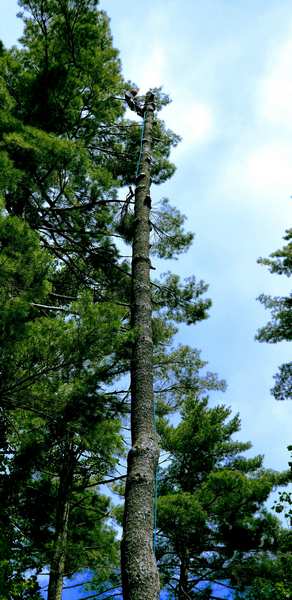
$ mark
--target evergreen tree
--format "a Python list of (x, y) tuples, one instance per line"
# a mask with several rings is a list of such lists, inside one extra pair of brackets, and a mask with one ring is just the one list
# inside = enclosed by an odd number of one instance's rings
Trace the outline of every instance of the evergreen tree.
[[(51, 565), (50, 598), (60, 598), (63, 577), (85, 565), (92, 567), (98, 553), (85, 553), (84, 564), (80, 564), (81, 550), (97, 533), (96, 528), (89, 528), (77, 546), (73, 536), (80, 534), (69, 507), (75, 504), (76, 490), (82, 495), (78, 500), (86, 509), (81, 521), (89, 523), (87, 498), (80, 492), (96, 483), (112, 470), (115, 460), (112, 454), (116, 448), (120, 453), (120, 439), (115, 428), (106, 434), (108, 420), (125, 412), (125, 406), (114, 393), (101, 394), (97, 386), (106, 386), (129, 368), (129, 353), (124, 350), (126, 338), (119, 344), (113, 330), (119, 335), (121, 323), (127, 323), (130, 285), (128, 263), (121, 263), (112, 237), (119, 228), (124, 212), (117, 200), (116, 187), (134, 181), (139, 149), (140, 127), (122, 120), (123, 102), (116, 96), (125, 85), (120, 77), (117, 53), (112, 48), (107, 19), (104, 13), (96, 11), (96, 2), (37, 1), (20, 3), (24, 9), (25, 29), (21, 48), (1, 52), (1, 97), (0, 116), (1, 160), (6, 173), (0, 184), (8, 214), (25, 223), (27, 235), (33, 236), (31, 229), (37, 230), (42, 249), (41, 255), (50, 263), (46, 293), (38, 296), (29, 279), (24, 338), (16, 340), (13, 350), (4, 344), (4, 352), (10, 357), (11, 371), (3, 383), (6, 405), (3, 423), (11, 422), (7, 434), (11, 451), (4, 455), (5, 489), (5, 519), (13, 513), (23, 532), (17, 541), (18, 555), (17, 571), (22, 576), (27, 568), (40, 571), (44, 565)], [(158, 141), (154, 150), (153, 179), (158, 183), (165, 180), (174, 170), (167, 157), (176, 138), (158, 120), (155, 124)], [(165, 201), (154, 225), (156, 235), (162, 223), (172, 221), (176, 229), (176, 250), (186, 248), (192, 236), (179, 234), (181, 218), (176, 211), (173, 216)], [(167, 245), (158, 240), (152, 251), (167, 252)], [(47, 510), (38, 511), (45, 497)], [(22, 329), (15, 313), (16, 329)], [(24, 252), (22, 264), (24, 271), (27, 258)], [(27, 561), (21, 560), (25, 546)], [(100, 443), (106, 451), (99, 456)], [(92, 502), (99, 503), (97, 491)], [(99, 563), (96, 568), (105, 575)]]
[[(230, 418), (230, 409), (223, 406), (208, 408), (207, 399), (199, 393), (196, 398), (190, 393), (183, 406), (181, 422), (175, 427), (163, 419), (160, 424), (162, 446), (165, 451), (166, 468), (161, 469), (159, 478), (158, 523), (158, 544), (157, 553), (162, 580), (168, 589), (171, 598), (199, 598), (207, 600), (227, 589), (239, 594), (255, 589), (254, 580), (263, 578), (273, 588), (273, 581), (264, 570), (264, 565), (275, 560), (289, 566), (288, 551), (282, 556), (283, 539), (290, 535), (282, 531), (276, 518), (266, 511), (264, 504), (274, 487), (289, 480), (289, 473), (279, 474), (263, 469), (261, 456), (246, 458), (242, 455), (252, 444), (235, 441), (232, 436), (239, 431), (240, 423), (238, 416)], [(289, 582), (292, 575), (291, 569), (287, 575)]]
[[(75, 293), (91, 283), (98, 299), (102, 299), (102, 291), (99, 284), (94, 285), (97, 271), (103, 270), (112, 286), (122, 279), (117, 273), (117, 252), (111, 236), (118, 234), (115, 230), (121, 219), (114, 217), (126, 202), (117, 202), (117, 188), (135, 181), (140, 142), (140, 126), (124, 119), (124, 91), (130, 86), (122, 80), (117, 52), (113, 47), (106, 14), (96, 9), (98, 2), (90, 0), (57, 1), (53, 0), (35, 0), (20, 3), (24, 10), (25, 28), (21, 48), (3, 52), (0, 67), (6, 103), (1, 113), (0, 136), (6, 159), (14, 168), (14, 178), (4, 191), (7, 211), (26, 219), (34, 229), (38, 229), (43, 243), (67, 269), (68, 282), (64, 274), (60, 285), (70, 294), (70, 281)], [(163, 123), (156, 122), (157, 140), (154, 153), (153, 180), (158, 183), (168, 178), (175, 169), (168, 159), (170, 149), (178, 138), (165, 129)], [(107, 268), (110, 262), (112, 267), (112, 272)]]
[[(70, 575), (83, 568), (96, 566), (97, 558), (103, 556), (98, 568), (103, 579), (111, 572), (118, 558), (113, 535), (104, 524), (110, 513), (109, 501), (98, 493), (98, 485), (114, 468), (118, 456), (123, 450), (119, 418), (119, 400), (105, 390), (123, 369), (117, 357), (120, 346), (126, 342), (128, 336), (121, 331), (121, 309), (110, 305), (93, 305), (91, 298), (82, 298), (67, 316), (39, 316), (35, 301), (45, 301), (50, 288), (49, 278), (52, 265), (48, 255), (40, 247), (37, 236), (20, 218), (3, 215), (1, 219), (1, 261), (0, 265), (1, 291), (1, 350), (2, 354), (1, 387), (2, 406), (1, 421), (1, 510), (3, 562), (1, 576), (9, 593), (20, 586), (27, 568), (39, 572), (47, 565), (59, 564), (59, 583), (64, 574)], [(62, 536), (68, 538), (66, 544), (59, 544)], [(85, 526), (80, 536), (80, 522)], [(96, 538), (100, 540), (100, 546), (96, 546)]]
[[(264, 306), (271, 311), (271, 320), (263, 327), (259, 331), (256, 338), (261, 342), (276, 343), (282, 341), (291, 341), (292, 337), (292, 296), (282, 297), (271, 297), (266, 295), (262, 295), (258, 298)], [(292, 273), (292, 229), (286, 231), (284, 238), (288, 243), (283, 248), (272, 253), (270, 259), (259, 259), (258, 263), (268, 266), (270, 272), (289, 277)], [(292, 363), (288, 362), (280, 366), (278, 373), (275, 376), (275, 384), (272, 390), (274, 397), (278, 400), (292, 399)]]
[(35, 311), (32, 306), (32, 301), (42, 301), (49, 289), (48, 273), (49, 257), (41, 251), (36, 236), (23, 221), (15, 217), (5, 217), (1, 214), (0, 219), (0, 244), (1, 248), (0, 269), (1, 290), (0, 297), (0, 318), (1, 358), (0, 381), (1, 403), (0, 426), (0, 517), (1, 527), (0, 550), (0, 582), (1, 598), (23, 599), (28, 598), (39, 598), (37, 581), (35, 577), (29, 578), (24, 575), (27, 565), (27, 558), (23, 552), (22, 531), (15, 512), (15, 504), (12, 499), (10, 480), (10, 464), (15, 448), (10, 438), (11, 430), (15, 436), (14, 412), (16, 404), (16, 391), (26, 385), (30, 375), (29, 371), (26, 372), (26, 377), (22, 379), (22, 374), (18, 369), (20, 356), (27, 344), (28, 328), (35, 326)]
[[(129, 391), (124, 389), (131, 366), (131, 352), (137, 333), (131, 321), (131, 266), (118, 249), (115, 238), (133, 244), (133, 194), (140, 148), (141, 126), (124, 118), (124, 92), (132, 86), (122, 79), (117, 51), (113, 48), (107, 17), (94, 0), (22, 0), (25, 29), (20, 49), (0, 50), (0, 193), (5, 202), (0, 229), (0, 242), (5, 252), (0, 267), (3, 346), (1, 384), (4, 401), (1, 416), (1, 481), (3, 537), (1, 541), (3, 593), (12, 598), (38, 597), (36, 578), (26, 579), (27, 568), (37, 575), (46, 565), (50, 570), (49, 599), (61, 598), (63, 578), (88, 568), (96, 573), (94, 589), (101, 591), (117, 581), (117, 542), (107, 520), (112, 514), (111, 502), (99, 492), (99, 483), (120, 477), (116, 467), (125, 446), (120, 427), (129, 423)], [(223, 387), (214, 374), (199, 375), (204, 363), (195, 349), (175, 346), (174, 337), (179, 323), (193, 324), (206, 317), (210, 302), (203, 297), (208, 287), (193, 277), (184, 282), (170, 273), (151, 281), (154, 389), (164, 448), (172, 454), (171, 465), (161, 477), (160, 520), (168, 538), (159, 544), (161, 569), (167, 583), (182, 563), (180, 592), (193, 572), (180, 550), (191, 551), (194, 543), (216, 543), (223, 549), (218, 557), (213, 555), (212, 564), (220, 580), (227, 577), (236, 588), (236, 569), (248, 552), (267, 538), (267, 549), (278, 526), (260, 507), (278, 477), (261, 470), (261, 459), (243, 459), (240, 454), (248, 446), (231, 442), (229, 436), (238, 429), (238, 419), (226, 423), (230, 412), (222, 406), (212, 412), (200, 396), (207, 390)], [(164, 199), (156, 210), (149, 213), (150, 255), (171, 259), (189, 247), (193, 236), (183, 230), (184, 217)], [(179, 139), (154, 117), (151, 178), (156, 185), (168, 179), (174, 170), (168, 154)], [(183, 419), (175, 434), (163, 420), (165, 415), (182, 409)], [(170, 531), (170, 520), (175, 512), (184, 529), (176, 529), (177, 543)], [(175, 563), (167, 567), (164, 553), (168, 547), (175, 547)], [(158, 110), (169, 101), (159, 90), (155, 90)], [(180, 465), (187, 458), (191, 482)], [(243, 547), (233, 541), (239, 531), (241, 536)], [(123, 186), (129, 186), (129, 193), (123, 198)], [(205, 460), (196, 459), (199, 450)], [(188, 450), (179, 454), (184, 443)]]
[(270, 552), (259, 551), (254, 556), (250, 555), (238, 569), (238, 590), (235, 596), (235, 600), (242, 598), (245, 600), (287, 600), (291, 598), (292, 590), (292, 563), (291, 556), (292, 538), (291, 531), (279, 528), (276, 537), (276, 542), (274, 551)]

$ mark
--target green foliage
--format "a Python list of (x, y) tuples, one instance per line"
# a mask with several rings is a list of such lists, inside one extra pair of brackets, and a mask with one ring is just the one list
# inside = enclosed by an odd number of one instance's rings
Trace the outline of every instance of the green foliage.
[[(135, 183), (136, 179), (137, 165), (139, 160), (142, 130), (141, 125), (135, 122), (125, 120), (119, 123), (109, 132), (104, 132), (104, 141), (109, 142), (111, 135), (116, 137), (116, 144), (118, 138), (120, 145), (115, 147), (114, 155), (118, 162), (112, 162), (112, 170), (124, 184), (129, 186)], [(175, 171), (175, 166), (169, 159), (171, 149), (178, 144), (179, 138), (173, 131), (166, 129), (165, 124), (161, 119), (154, 120), (153, 135), (153, 140), (151, 156), (151, 176), (153, 184), (161, 184), (170, 178)], [(156, 92), (156, 103), (159, 103), (164, 97), (159, 88)], [(162, 104), (167, 104), (169, 99), (166, 99)], [(140, 101), (143, 103), (143, 96)]]
[[(40, 587), (37, 580), (36, 576), (28, 577), (25, 578), (19, 575), (15, 577), (10, 570), (11, 584), (7, 586), (3, 578), (3, 582), (1, 580), (5, 570), (8, 563), (5, 559), (3, 562), (0, 558), (0, 583), (1, 587), (0, 596), (0, 600), (7, 600), (8, 597), (11, 600), (41, 600)], [(7, 580), (7, 572), (5, 578)]]
[[(121, 508), (114, 508), (100, 485), (113, 478), (108, 488), (122, 495), (124, 485), (117, 479), (119, 462), (126, 451), (122, 427), (129, 421), (129, 392), (124, 389), (131, 362), (131, 344), (136, 332), (130, 329), (131, 278), (129, 261), (122, 260), (114, 239), (117, 234), (130, 243), (133, 217), (130, 207), (121, 225), (120, 189), (135, 183), (142, 125), (124, 118), (123, 92), (131, 86), (122, 79), (118, 54), (112, 44), (108, 18), (95, 0), (20, 0), (25, 27), (20, 48), (0, 49), (0, 264), (1, 396), (3, 401), (0, 417), (0, 495), (1, 499), (0, 592), (13, 600), (39, 599), (36, 575), (52, 566), (56, 550), (62, 492), (70, 508), (64, 575), (71, 576), (86, 568), (94, 571), (93, 589), (100, 592), (118, 583), (118, 544), (110, 519), (121, 519)], [(283, 535), (274, 519), (261, 507), (273, 487), (288, 478), (262, 470), (262, 457), (246, 458), (242, 455), (251, 445), (231, 439), (239, 428), (239, 418), (223, 406), (208, 408), (206, 396), (209, 390), (223, 390), (225, 383), (207, 371), (198, 351), (186, 346), (173, 346), (178, 323), (194, 324), (206, 318), (211, 302), (203, 297), (208, 286), (193, 277), (182, 283), (177, 275), (168, 272), (158, 281), (152, 281), (155, 395), (157, 403), (157, 426), (167, 458), (165, 469), (159, 473), (159, 554), (162, 579), (169, 584), (183, 563), (191, 577), (208, 579), (210, 568), (218, 579), (228, 579), (237, 590), (240, 576), (251, 594), (251, 577), (262, 577), (267, 552), (277, 552), (280, 536), (284, 558), (277, 555), (280, 574), (288, 564)], [(165, 199), (152, 210), (152, 255), (172, 259), (189, 247), (193, 236), (183, 229), (185, 217)], [(151, 174), (153, 183), (162, 184), (176, 169), (170, 160), (170, 152), (180, 139), (155, 117)], [(287, 251), (277, 258), (277, 272), (286, 272), (290, 265)], [(290, 584), (275, 578), (272, 583), (274, 594), (285, 594)], [(158, 111), (170, 101), (160, 89), (155, 90)], [(183, 419), (175, 428), (164, 417), (179, 410)], [(211, 586), (196, 591), (196, 598), (210, 599)], [(255, 566), (251, 564), (251, 555), (257, 558)], [(289, 306), (281, 306), (282, 315)]]
[[(262, 469), (262, 457), (245, 458), (243, 454), (252, 445), (233, 440), (233, 435), (239, 431), (240, 423), (238, 416), (230, 418), (231, 411), (224, 406), (208, 407), (206, 399), (196, 401), (190, 393), (182, 408), (182, 421), (175, 426), (161, 419), (159, 429), (163, 448), (167, 453), (167, 466), (159, 472), (158, 524), (158, 557), (163, 581), (176, 597), (183, 597), (184, 592), (191, 598), (212, 597), (212, 583), (226, 582), (234, 591), (247, 592), (254, 577), (260, 576), (260, 569), (257, 563), (249, 579), (245, 573), (251, 557), (260, 560), (262, 556), (269, 559), (271, 551), (277, 554), (282, 534), (278, 521), (264, 509), (264, 503), (274, 487), (289, 480), (289, 473), (280, 474)], [(202, 581), (206, 589), (202, 590)]]
[(284, 247), (276, 251), (271, 254), (271, 258), (265, 259), (262, 258), (258, 259), (259, 264), (267, 265), (271, 273), (284, 274), (289, 277), (292, 272), (292, 241), (290, 241), (292, 238), (292, 229), (288, 229), (283, 239), (288, 242)]
[[(1, 566), (2, 588), (12, 598), (38, 597), (36, 582), (25, 577), (26, 569), (33, 569), (37, 572), (50, 563), (53, 555), (58, 492), (63, 468), (66, 463), (65, 443), (69, 432), (74, 445), (73, 488), (70, 492), (71, 511), (66, 572), (72, 574), (87, 565), (94, 568), (98, 562), (102, 577), (108, 577), (117, 563), (117, 548), (113, 533), (105, 524), (111, 510), (108, 499), (100, 497), (98, 490), (98, 483), (115, 468), (117, 457), (124, 451), (117, 414), (119, 402), (115, 395), (107, 396), (106, 389), (125, 367), (117, 364), (117, 355), (127, 342), (127, 334), (120, 329), (125, 309), (108, 303), (96, 304), (90, 289), (64, 307), (51, 309), (52, 285), (62, 270), (41, 246), (38, 236), (24, 220), (3, 212), (0, 224), (1, 261), (0, 266), (1, 292), (1, 393), (4, 410), (1, 414), (1, 519), (3, 540), (7, 546)], [(85, 489), (96, 481), (91, 493)], [(80, 529), (80, 522), (85, 524), (85, 530)], [(95, 546), (97, 537), (100, 541), (100, 547)]]
[[(107, 395), (101, 387), (109, 385), (120, 372), (116, 364), (116, 354), (127, 341), (127, 335), (121, 331), (122, 309), (108, 304), (94, 305), (90, 291), (74, 303), (67, 316), (40, 316), (33, 300), (44, 301), (51, 288), (47, 278), (52, 268), (47, 253), (40, 248), (36, 234), (19, 218), (5, 216), (1, 222), (1, 240), (2, 250), (1, 275), (3, 282), (1, 299), (1, 313), (3, 337), (2, 357), (5, 368), (1, 374), (2, 397), (6, 410), (1, 415), (1, 511), (2, 533), (9, 549), (3, 554), (8, 562), (1, 565), (3, 580), (12, 598), (34, 597), (24, 574), (27, 569), (39, 570), (52, 560), (58, 491), (64, 465), (68, 459), (66, 452), (66, 441), (69, 433), (73, 449), (71, 460), (73, 471), (73, 487), (70, 491), (71, 512), (66, 571), (70, 575), (87, 565), (94, 567), (102, 554), (105, 565), (102, 572), (109, 574), (117, 561), (117, 551), (113, 533), (105, 524), (111, 509), (108, 500), (98, 494), (98, 483), (115, 468), (117, 458), (123, 451), (119, 421), (115, 416), (117, 409), (113, 397)], [(85, 489), (96, 482), (91, 492)], [(97, 537), (100, 541), (100, 547), (95, 546)], [(13, 546), (13, 562), (9, 558)], [(81, 523), (85, 523), (85, 530), (79, 528)], [(13, 577), (9, 574), (13, 564)]]
[(154, 307), (159, 313), (162, 319), (173, 321), (177, 323), (185, 322), (186, 324), (190, 325), (207, 318), (207, 311), (211, 305), (210, 299), (201, 299), (201, 296), (208, 290), (208, 285), (201, 281), (197, 282), (194, 276), (187, 278), (183, 285), (180, 281), (180, 277), (169, 272), (161, 276), (161, 281), (154, 281), (155, 289), (153, 295)]
[(277, 500), (274, 504), (273, 507), (277, 514), (278, 513), (283, 513), (283, 514), (285, 518), (290, 520), (290, 525), (292, 522), (292, 507), (291, 509), (292, 501), (292, 494), (291, 492), (283, 491), (285, 492), (280, 492)]
[(25, 9), (24, 14), (25, 31), (21, 41), (25, 52), (16, 53), (17, 60), (21, 60), (21, 76), (11, 80), (11, 87), (19, 99), (22, 94), (20, 110), (27, 115), (31, 123), (44, 130), (64, 134), (76, 130), (78, 137), (88, 140), (95, 134), (96, 123), (92, 121), (91, 116), (97, 117), (100, 122), (108, 122), (123, 112), (123, 106), (112, 97), (123, 88), (117, 51), (113, 49), (108, 19), (104, 12), (96, 10), (98, 2), (94, 0), (75, 0), (71, 3), (66, 0), (35, 0), (28, 2), (21, 0), (19, 5)]
[(275, 598), (277, 600), (287, 600), (291, 597), (292, 585), (291, 536), (291, 532), (284, 531), (279, 533), (277, 541), (277, 553), (269, 553), (260, 552), (256, 555), (250, 555), (246, 560), (244, 565), (235, 565), (235, 573), (238, 579), (238, 590), (235, 594), (235, 599), (243, 598), (249, 600), (271, 600)]
[[(292, 523), (292, 491), (283, 490), (278, 493), (278, 497), (274, 503), (273, 508), (277, 513), (282, 515), (288, 522), (291, 527)], [(292, 479), (292, 461), (290, 460), (288, 464), (290, 469), (290, 482)], [(290, 452), (292, 451), (292, 447), (291, 445), (287, 447)]]
[(155, 392), (158, 414), (162, 411), (162, 416), (167, 406), (170, 410), (181, 409), (190, 396), (201, 400), (209, 390), (219, 390), (224, 391), (225, 387), (225, 382), (218, 379), (217, 375), (211, 372), (201, 372), (208, 364), (201, 359), (199, 351), (193, 349), (185, 345), (179, 345), (175, 349), (164, 348), (161, 343), (155, 351), (154, 358), (155, 370), (154, 374), (155, 378)]
[(271, 343), (275, 343), (286, 340), (291, 341), (292, 340), (291, 325), (291, 305), (292, 303), (291, 298), (284, 298), (278, 297), (272, 298), (262, 294), (259, 299), (266, 309), (270, 309), (272, 319), (265, 327), (261, 329), (257, 337), (258, 341), (265, 341)]
[[(292, 296), (282, 297), (271, 297), (263, 294), (258, 298), (264, 306), (271, 311), (271, 320), (263, 327), (258, 331), (257, 338), (260, 342), (276, 343), (283, 341), (291, 341), (292, 337)], [(270, 272), (290, 277), (292, 273), (292, 230), (288, 229), (284, 238), (288, 243), (281, 249), (271, 254), (271, 258), (267, 259), (259, 259), (258, 263), (268, 266)], [(280, 366), (278, 373), (275, 376), (275, 385), (272, 390), (274, 396), (278, 401), (292, 398), (292, 363), (288, 362)]]
[(156, 255), (161, 258), (176, 258), (181, 253), (186, 251), (189, 247), (194, 237), (192, 233), (185, 233), (182, 228), (185, 221), (186, 217), (179, 212), (175, 207), (170, 206), (168, 201), (165, 197), (160, 203), (159, 210), (154, 212), (155, 220), (152, 224), (154, 235), (154, 241), (151, 247), (151, 254)]

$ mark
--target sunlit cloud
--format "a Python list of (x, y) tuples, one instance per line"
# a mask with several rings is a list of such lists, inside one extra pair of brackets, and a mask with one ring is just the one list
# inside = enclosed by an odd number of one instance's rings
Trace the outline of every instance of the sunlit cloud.
[(145, 94), (148, 89), (162, 86), (164, 91), (168, 92), (168, 85), (171, 90), (172, 102), (165, 108), (161, 114), (162, 118), (166, 121), (168, 127), (181, 136), (182, 142), (178, 147), (179, 152), (186, 150), (187, 147), (208, 142), (214, 136), (215, 130), (215, 120), (213, 112), (210, 106), (206, 103), (197, 99), (191, 94), (190, 90), (179, 90), (171, 84), (170, 78), (168, 56), (166, 47), (162, 45), (158, 42), (154, 42), (150, 51), (139, 57), (139, 77), (136, 76), (136, 82), (139, 86), (141, 94)]
[(182, 137), (182, 142), (178, 149), (184, 150), (189, 146), (208, 142), (215, 135), (215, 121), (213, 112), (210, 106), (204, 103), (191, 98), (189, 102), (184, 95), (180, 98), (174, 98), (174, 102), (164, 110), (163, 117), (167, 121), (167, 125)]
[(267, 195), (269, 196), (275, 194), (289, 196), (292, 192), (292, 144), (287, 144), (275, 141), (268, 143), (253, 149), (243, 162), (243, 167), (242, 171), (245, 183), (255, 192), (262, 196)]
[(272, 60), (270, 60), (267, 66), (266, 72), (260, 81), (257, 92), (258, 112), (259, 117), (265, 120), (272, 125), (277, 126), (283, 126), (292, 130), (292, 41), (290, 40), (281, 44), (275, 54)]
[(149, 88), (159, 87), (165, 82), (166, 74), (167, 63), (166, 50), (160, 44), (156, 43), (147, 54), (145, 58), (141, 60), (140, 67), (140, 74), (139, 79), (137, 82), (140, 87), (141, 93), (145, 93)]
[(262, 220), (263, 228), (273, 223), (274, 228), (287, 227), (289, 220), (289, 208), (291, 221), (292, 203), (291, 197), (292, 193), (292, 144), (284, 143), (271, 137), (271, 141), (267, 143), (246, 145), (239, 146), (234, 156), (230, 156), (229, 161), (224, 163), (218, 174), (217, 189), (221, 189), (222, 204), (230, 207), (240, 215), (244, 206), (245, 214), (251, 215), (258, 220)]

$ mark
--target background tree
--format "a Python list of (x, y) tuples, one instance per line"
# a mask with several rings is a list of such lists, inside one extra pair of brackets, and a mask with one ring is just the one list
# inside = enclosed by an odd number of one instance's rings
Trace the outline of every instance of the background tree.
[[(0, 244), (1, 248), (0, 269), (1, 290), (0, 297), (1, 312), (0, 323), (1, 353), (0, 385), (1, 395), (0, 436), (0, 512), (1, 530), (0, 553), (0, 579), (3, 598), (10, 597), (14, 599), (39, 598), (37, 591), (38, 587), (36, 579), (25, 577), (24, 573), (27, 567), (27, 558), (24, 553), (22, 531), (15, 513), (15, 502), (12, 502), (10, 480), (10, 464), (15, 448), (10, 438), (11, 430), (15, 436), (15, 426), (13, 416), (16, 402), (15, 393), (17, 387), (21, 388), (25, 383), (16, 367), (20, 352), (26, 346), (29, 326), (34, 326), (35, 312), (31, 305), (31, 301), (42, 301), (49, 289), (47, 274), (49, 263), (49, 257), (41, 251), (36, 237), (26, 224), (16, 217), (5, 217), (1, 214), (0, 219)], [(26, 379), (30, 377), (27, 371)]]
[[(1, 348), (3, 363), (7, 367), (1, 371), (1, 511), (3, 560), (2, 577), (11, 594), (15, 587), (19, 587), (26, 570), (31, 569), (38, 573), (47, 565), (57, 562), (56, 554), (60, 553), (60, 538), (64, 533), (64, 515), (68, 512), (66, 526), (67, 543), (63, 545), (64, 565), (58, 556), (58, 564), (62, 569), (59, 579), (87, 566), (95, 566), (99, 555), (99, 570), (103, 578), (116, 566), (117, 554), (113, 533), (104, 525), (110, 514), (109, 500), (99, 494), (98, 485), (113, 469), (123, 448), (120, 432), (119, 401), (105, 390), (119, 375), (122, 367), (117, 355), (120, 346), (126, 343), (127, 335), (121, 331), (121, 308), (108, 305), (94, 305), (91, 298), (82, 298), (65, 318), (60, 313), (40, 316), (34, 301), (45, 302), (50, 289), (51, 259), (40, 246), (37, 235), (20, 218), (1, 215), (1, 248), (0, 277), (3, 284), (1, 288)], [(13, 567), (8, 569), (10, 552)], [(80, 536), (80, 523), (84, 526)]]
[(242, 598), (249, 600), (286, 600), (291, 597), (292, 589), (292, 572), (291, 549), (292, 539), (291, 530), (279, 529), (276, 539), (276, 548), (271, 553), (260, 551), (255, 555), (248, 558), (239, 570), (238, 574), (240, 578), (238, 587), (238, 591), (235, 595), (236, 600)]
[[(276, 343), (282, 341), (291, 341), (292, 337), (292, 297), (290, 293), (290, 296), (282, 297), (271, 297), (263, 294), (259, 298), (260, 302), (268, 309), (271, 310), (271, 320), (263, 327), (258, 331), (257, 338), (260, 342)], [(292, 229), (286, 231), (284, 238), (288, 243), (283, 248), (272, 253), (270, 259), (259, 259), (258, 263), (268, 266), (270, 272), (290, 277), (292, 273)], [(288, 362), (281, 365), (278, 372), (275, 376), (275, 384), (272, 390), (274, 397), (278, 400), (292, 399), (292, 363)]]
[[(265, 561), (271, 561), (273, 557), (282, 562), (282, 541), (289, 532), (283, 532), (276, 518), (266, 511), (264, 503), (274, 487), (289, 480), (289, 473), (277, 474), (262, 468), (263, 457), (245, 458), (242, 453), (250, 449), (251, 444), (235, 441), (232, 436), (239, 431), (240, 423), (238, 416), (230, 418), (231, 410), (221, 405), (209, 409), (204, 393), (194, 396), (191, 390), (183, 405), (181, 422), (175, 426), (161, 419), (160, 428), (162, 446), (166, 452), (166, 467), (160, 469), (159, 480), (158, 521), (158, 544), (157, 553), (162, 580), (169, 590), (170, 598), (201, 598), (206, 600), (218, 594), (218, 589), (244, 592), (253, 586), (253, 582), (256, 577), (269, 579), (267, 571), (264, 577), (262, 568)], [(285, 554), (284, 560), (287, 565), (289, 561)]]

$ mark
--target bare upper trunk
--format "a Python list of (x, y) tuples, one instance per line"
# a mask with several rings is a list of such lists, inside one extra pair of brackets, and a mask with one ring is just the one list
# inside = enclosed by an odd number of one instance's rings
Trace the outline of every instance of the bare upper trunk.
[(153, 388), (153, 348), (151, 319), (152, 315), (150, 280), (149, 240), (150, 234), (150, 158), (154, 103), (153, 94), (147, 93), (144, 110), (144, 126), (141, 157), (135, 196), (135, 221), (132, 262), (132, 325), (135, 329), (135, 339), (133, 346), (131, 373), (131, 418), (132, 446), (128, 456), (128, 467), (126, 487), (123, 536), (122, 545), (122, 572), (124, 600), (157, 600), (159, 596), (159, 577), (153, 547), (153, 521), (155, 476), (159, 452), (155, 430)]

